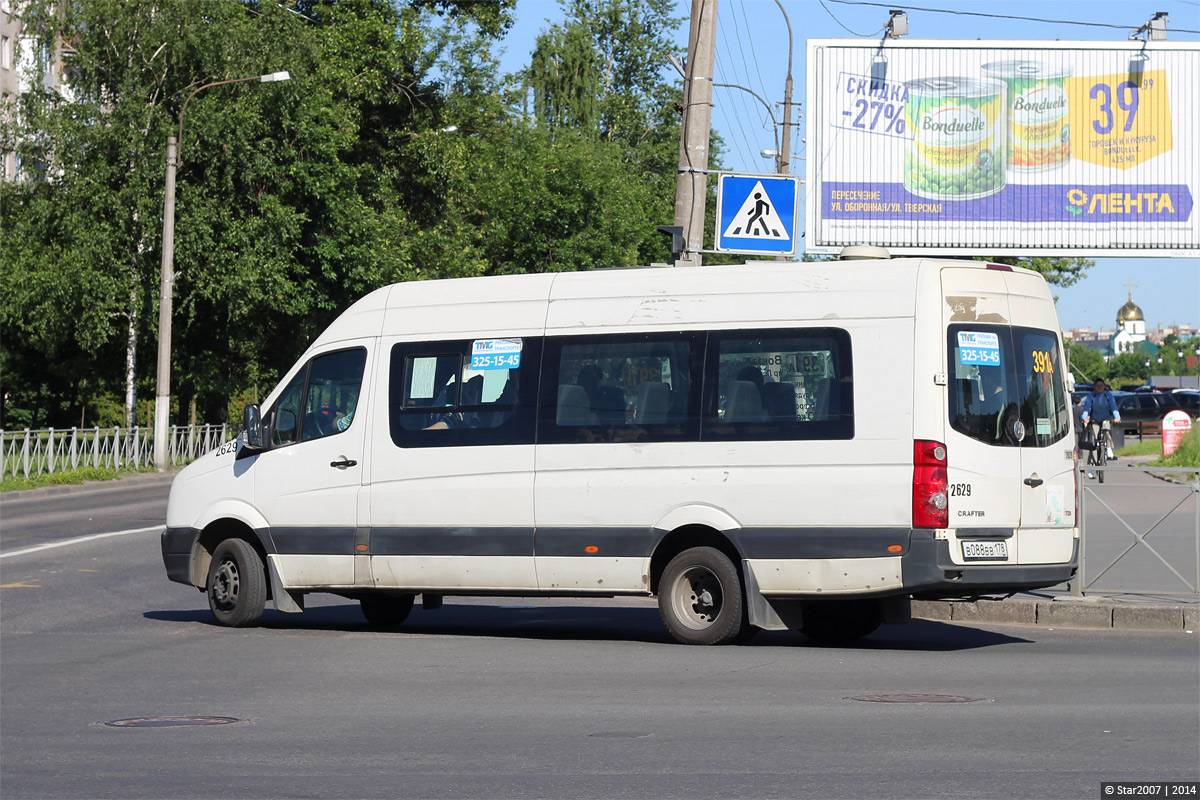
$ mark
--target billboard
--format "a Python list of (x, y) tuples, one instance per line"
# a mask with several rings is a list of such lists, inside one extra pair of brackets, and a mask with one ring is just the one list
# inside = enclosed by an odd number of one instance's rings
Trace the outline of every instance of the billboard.
[(1200, 217), (1194, 204), (1200, 188), (1200, 44), (1193, 42), (1142, 42), (926, 41), (885, 39), (883, 43), (852, 40), (810, 40), (808, 48), (806, 141), (807, 147), (806, 250), (833, 254), (846, 245), (869, 243), (900, 253), (976, 255), (1200, 255)]

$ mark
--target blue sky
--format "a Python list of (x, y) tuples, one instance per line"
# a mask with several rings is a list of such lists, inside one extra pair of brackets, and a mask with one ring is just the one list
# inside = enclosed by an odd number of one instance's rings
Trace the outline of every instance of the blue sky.
[[(1092, 0), (1088, 2), (1060, 2), (1053, 0), (1010, 0), (1000, 3), (977, 0), (923, 0), (914, 8), (901, 3), (869, 5), (831, 0), (782, 0), (794, 36), (793, 101), (805, 106), (805, 40), (879, 36), (892, 8), (905, 9), (909, 22), (909, 39), (995, 39), (1127, 41), (1131, 31), (1147, 22), (1158, 10), (1169, 13), (1168, 39), (1200, 41), (1200, 24), (1200, 0)], [(1056, 287), (1060, 320), (1064, 327), (1113, 327), (1116, 311), (1127, 299), (1126, 283), (1134, 282), (1133, 299), (1143, 308), (1149, 328), (1176, 323), (1200, 324), (1200, 258), (1101, 258), (1084, 279), (1069, 288)], [(772, 103), (782, 102), (787, 63), (788, 34), (783, 15), (774, 0), (718, 0), (718, 17), (716, 81), (747, 86)], [(714, 96), (713, 127), (725, 141), (724, 165), (730, 169), (749, 172), (771, 172), (774, 164), (758, 155), (761, 149), (774, 147), (774, 136), (764, 108), (745, 92), (718, 88)], [(510, 72), (526, 66), (538, 34), (562, 17), (557, 0), (519, 0), (515, 13), (516, 23), (505, 41), (501, 67)], [(677, 14), (685, 19), (674, 36), (681, 45), (686, 41), (690, 0), (679, 0)], [(1044, 22), (918, 10), (968, 11), (1049, 20)], [(804, 155), (802, 123), (794, 127), (792, 157)], [(792, 172), (803, 172), (803, 162), (793, 161)], [(678, 75), (664, 62), (664, 75)]]

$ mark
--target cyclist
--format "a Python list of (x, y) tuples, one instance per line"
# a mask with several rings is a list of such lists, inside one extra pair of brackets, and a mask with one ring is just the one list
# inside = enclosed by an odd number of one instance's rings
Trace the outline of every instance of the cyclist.
[[(1100, 436), (1100, 431), (1111, 431), (1112, 422), (1120, 422), (1121, 419), (1115, 399), (1103, 379), (1097, 379), (1094, 384), (1093, 391), (1085, 396), (1083, 404), (1082, 421), (1084, 425), (1091, 425), (1093, 437), (1097, 448), (1108, 445), (1109, 440), (1102, 442)], [(1092, 471), (1088, 471), (1088, 477), (1093, 478), (1096, 474)]]

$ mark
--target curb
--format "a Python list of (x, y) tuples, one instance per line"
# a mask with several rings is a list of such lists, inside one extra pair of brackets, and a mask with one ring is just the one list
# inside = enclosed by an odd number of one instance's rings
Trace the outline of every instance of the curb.
[(180, 468), (173, 468), (166, 473), (140, 474), (128, 477), (103, 481), (89, 481), (77, 484), (68, 484), (5, 492), (0, 493), (0, 501), (6, 502), (48, 497), (52, 496), (96, 493), (145, 485), (171, 483)]
[(1048, 627), (1193, 632), (1200, 624), (1200, 606), (1178, 605), (1117, 604), (1112, 602), (1068, 599), (1058, 600), (1008, 600), (999, 601), (930, 601), (912, 600), (912, 616), (919, 619), (975, 623), (1021, 624)]

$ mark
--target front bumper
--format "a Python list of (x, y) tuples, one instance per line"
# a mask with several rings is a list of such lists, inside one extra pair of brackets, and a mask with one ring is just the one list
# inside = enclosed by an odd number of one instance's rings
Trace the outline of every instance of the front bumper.
[(191, 575), (192, 556), (195, 543), (200, 535), (200, 531), (194, 528), (187, 527), (183, 528), (166, 528), (161, 536), (161, 546), (164, 564), (168, 578), (172, 581), (194, 586)]

